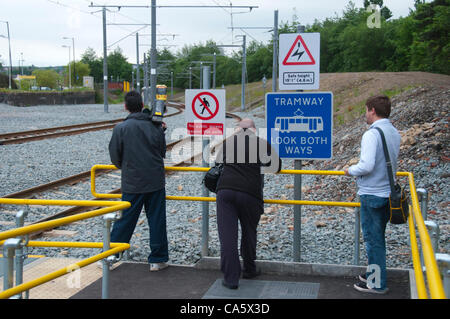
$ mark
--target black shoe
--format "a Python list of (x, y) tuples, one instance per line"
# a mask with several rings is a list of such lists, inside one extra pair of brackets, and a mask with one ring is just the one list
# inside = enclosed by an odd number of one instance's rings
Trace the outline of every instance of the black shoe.
[(359, 275), (359, 277), (358, 277), (361, 282), (366, 283), (367, 283), (367, 278), (366, 273)]
[(222, 280), (222, 285), (227, 288), (232, 289), (238, 289), (238, 285), (234, 285), (226, 283), (225, 280)]
[(354, 284), (354, 288), (360, 292), (378, 294), (385, 294), (390, 290), (387, 288), (382, 289), (380, 288), (369, 288), (366, 283), (361, 282), (357, 282), (359, 283)]
[(246, 279), (251, 279), (256, 277), (260, 275), (261, 275), (261, 269), (259, 268), (257, 269), (253, 272), (245, 272), (244, 270), (243, 274), (243, 278)]

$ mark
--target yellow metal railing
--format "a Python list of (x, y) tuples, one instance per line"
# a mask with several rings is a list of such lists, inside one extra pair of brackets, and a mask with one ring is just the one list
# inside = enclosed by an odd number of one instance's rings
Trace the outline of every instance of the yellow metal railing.
[[(100, 201), (78, 200), (51, 200), (0, 198), (0, 204), (17, 205), (38, 205), (61, 206), (78, 206), (103, 207), (92, 211), (26, 226), (21, 227), (5, 231), (0, 233), (0, 245), (3, 245), (6, 239), (27, 235), (35, 232), (68, 224), (74, 222), (129, 208), (131, 203), (122, 201)], [(110, 249), (101, 253), (73, 264), (41, 277), (0, 292), (0, 298), (8, 298), (69, 273), (75, 269), (83, 267), (102, 259), (128, 249), (130, 245), (126, 243), (110, 243)], [(26, 246), (35, 247), (56, 247), (79, 248), (103, 248), (103, 243), (81, 242), (59, 242), (29, 241)]]
[[(427, 230), (421, 213), (414, 180), (413, 174), (409, 172), (397, 172), (397, 176), (401, 176), (408, 177), (411, 196), (412, 208), (408, 223), (409, 227), (413, 265), (414, 269), (418, 297), (422, 299), (428, 298), (428, 295), (422, 270), (422, 266), (420, 260), (415, 229), (414, 225), (417, 227), (423, 252), (425, 266), (427, 270), (426, 273), (430, 295), (434, 299), (445, 299), (446, 297), (431, 243), (430, 237)], [(265, 199), (263, 203), (272, 204), (299, 205), (335, 206), (352, 207), (360, 207), (360, 203), (356, 202), (309, 201), (305, 200), (287, 200)], [(99, 198), (121, 198), (121, 194), (105, 194), (96, 192), (95, 176), (96, 170), (107, 169), (118, 169), (113, 165), (94, 165), (91, 169), (91, 191), (94, 197)], [(327, 175), (345, 175), (344, 171), (297, 170), (281, 170), (279, 174)], [(205, 201), (209, 201), (213, 202), (217, 199), (211, 197), (173, 196), (166, 196), (166, 200)], [(168, 171), (182, 171), (205, 172), (210, 169), (207, 167), (164, 167)]]

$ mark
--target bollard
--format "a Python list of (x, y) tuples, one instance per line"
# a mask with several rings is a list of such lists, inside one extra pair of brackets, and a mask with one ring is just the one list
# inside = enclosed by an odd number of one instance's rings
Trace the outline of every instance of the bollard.
[[(115, 260), (115, 256), (110, 256), (107, 258), (102, 260), (103, 264), (102, 289), (102, 299), (109, 299), (109, 278), (110, 266)], [(120, 218), (114, 213), (110, 213), (103, 216), (105, 222), (103, 230), (103, 252), (104, 252), (110, 249), (110, 238), (111, 226), (113, 221)]]
[(14, 262), (15, 250), (20, 246), (21, 242), (21, 238), (10, 238), (5, 241), (3, 245), (4, 246), (3, 261), (4, 274), (3, 281), (3, 290), (6, 290), (12, 288), (14, 284)]
[(450, 297), (450, 256), (449, 254), (445, 254), (437, 253), (435, 256), (438, 267), (443, 281), (444, 290), (447, 298), (448, 300)]

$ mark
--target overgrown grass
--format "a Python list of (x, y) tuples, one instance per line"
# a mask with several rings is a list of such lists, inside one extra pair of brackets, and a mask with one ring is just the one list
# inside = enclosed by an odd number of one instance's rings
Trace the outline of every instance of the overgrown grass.
[[(341, 110), (345, 110), (342, 112), (334, 116), (334, 125), (338, 126), (343, 125), (358, 118), (366, 112), (365, 104), (366, 100), (362, 100), (355, 104), (350, 105), (345, 108), (338, 107), (343, 103), (339, 100), (340, 101), (335, 104), (339, 105), (335, 108), (335, 112), (339, 112)], [(409, 85), (405, 87), (395, 87), (391, 89), (381, 91), (377, 94), (383, 94), (391, 98), (404, 92), (418, 87), (414, 85)], [(359, 89), (356, 88), (352, 90), (355, 97), (359, 96)], [(371, 93), (370, 96), (374, 96), (376, 93)], [(335, 101), (337, 100), (335, 96)]]

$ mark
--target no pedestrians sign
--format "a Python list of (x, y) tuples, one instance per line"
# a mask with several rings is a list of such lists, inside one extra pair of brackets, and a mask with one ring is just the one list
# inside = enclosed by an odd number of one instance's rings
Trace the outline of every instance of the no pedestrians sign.
[(225, 106), (226, 102), (225, 95), (225, 90), (202, 90), (197, 89), (193, 90), (185, 90), (185, 114), (187, 126), (187, 131), (189, 135), (198, 135), (202, 136), (217, 135), (224, 135), (225, 119)]

